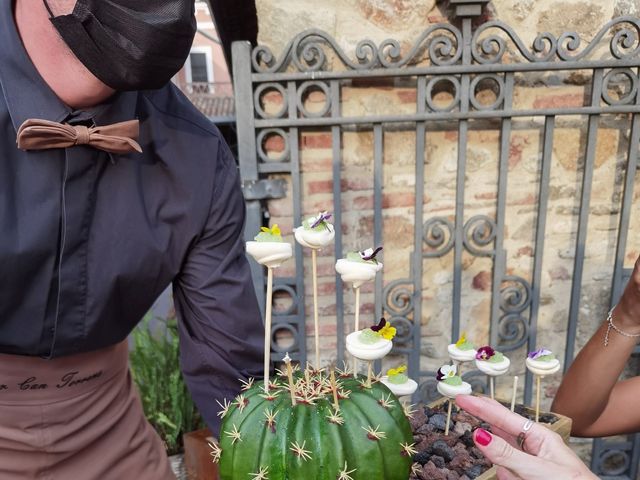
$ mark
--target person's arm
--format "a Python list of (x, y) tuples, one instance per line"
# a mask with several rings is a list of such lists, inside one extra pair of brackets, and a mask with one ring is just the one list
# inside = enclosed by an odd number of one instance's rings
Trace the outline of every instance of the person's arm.
[[(605, 346), (604, 341), (608, 326), (605, 321), (587, 344), (580, 352), (568, 370), (558, 391), (552, 406), (552, 411), (571, 417), (573, 421), (572, 434), (576, 436), (605, 436), (640, 431), (640, 409), (637, 408), (640, 391), (640, 377), (620, 382), (619, 377), (639, 339), (627, 337), (611, 329), (608, 336), (609, 344)], [(636, 263), (631, 277), (619, 302), (613, 312), (613, 324), (622, 331), (632, 335), (640, 334), (640, 256)]]
[(239, 380), (261, 375), (264, 344), (264, 326), (255, 295), (249, 266), (245, 256), (243, 233), (245, 206), (236, 165), (226, 145), (221, 142), (218, 154), (214, 191), (208, 220), (200, 236), (190, 250), (183, 263), (180, 274), (174, 281), (174, 300), (179, 319), (181, 366), (185, 381), (200, 412), (213, 433), (217, 436), (221, 421), (217, 414), (224, 399), (232, 401), (242, 386)]

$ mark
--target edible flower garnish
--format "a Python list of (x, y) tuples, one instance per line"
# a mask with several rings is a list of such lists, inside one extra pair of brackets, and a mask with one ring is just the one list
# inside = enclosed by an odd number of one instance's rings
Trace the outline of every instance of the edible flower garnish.
[(462, 333), (458, 341), (455, 343), (456, 347), (459, 347), (467, 343), (466, 332), (462, 332)]
[(443, 381), (449, 378), (455, 377), (457, 372), (457, 367), (454, 365), (443, 365), (438, 371), (436, 377), (437, 381)]
[(387, 340), (391, 340), (395, 337), (396, 333), (396, 328), (392, 326), (389, 322), (387, 322), (385, 318), (381, 318), (380, 322), (376, 325), (371, 327), (371, 330), (377, 333)]
[(261, 227), (261, 231), (275, 236), (281, 236), (281, 231), (278, 225), (274, 224), (271, 228), (267, 227)]
[(364, 261), (368, 261), (375, 260), (376, 255), (381, 251), (383, 250), (383, 246), (379, 246), (375, 250), (371, 248), (359, 252), (360, 256)]
[(544, 360), (544, 359), (540, 357), (546, 357), (553, 356), (553, 353), (549, 350), (542, 348), (539, 349), (534, 351), (528, 354), (528, 358), (532, 359), (533, 360), (540, 360), (540, 359)]
[(325, 222), (329, 220), (332, 216), (332, 214), (326, 211), (322, 211), (324, 212), (320, 212), (318, 216), (315, 220), (310, 226), (311, 230), (323, 224), (328, 229), (329, 229), (328, 224), (327, 226)]
[(484, 346), (480, 348), (479, 348), (476, 354), (476, 359), (480, 360), (484, 360), (486, 361), (488, 360), (496, 354), (496, 352), (492, 347), (488, 346)]
[(402, 365), (396, 368), (392, 368), (387, 371), (387, 375), (390, 377), (395, 376), (402, 374), (407, 371), (407, 367), (406, 365)]

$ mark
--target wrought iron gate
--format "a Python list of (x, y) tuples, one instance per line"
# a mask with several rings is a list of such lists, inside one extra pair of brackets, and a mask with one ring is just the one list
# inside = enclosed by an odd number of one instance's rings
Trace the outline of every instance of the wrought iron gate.
[[(379, 245), (382, 239), (384, 133), (391, 128), (403, 128), (415, 132), (415, 224), (409, 276), (383, 285), (383, 278), (376, 279), (375, 314), (389, 316), (400, 332), (393, 352), (407, 356), (410, 376), (423, 380), (420, 393), (425, 400), (434, 395), (433, 373), (420, 367), (420, 335), (422, 312), (423, 262), (450, 254), (454, 257), (451, 309), (451, 339), (460, 334), (463, 253), (492, 260), (490, 341), (505, 351), (536, 348), (537, 321), (541, 298), (540, 286), (546, 225), (554, 131), (559, 118), (583, 116), (587, 121), (576, 238), (564, 368), (574, 357), (598, 130), (601, 119), (615, 114), (629, 138), (618, 219), (618, 234), (614, 261), (611, 305), (617, 300), (631, 272), (624, 265), (640, 139), (640, 96), (638, 92), (638, 67), (640, 63), (640, 20), (624, 16), (607, 23), (590, 43), (583, 46), (577, 33), (539, 34), (530, 50), (509, 26), (499, 21), (477, 22), (486, 0), (452, 0), (459, 24), (433, 24), (419, 37), (410, 52), (403, 56), (398, 41), (386, 40), (378, 45), (366, 39), (357, 45), (353, 60), (325, 33), (314, 29), (296, 35), (278, 58), (266, 47), (251, 48), (247, 42), (232, 45), (240, 164), (247, 203), (247, 236), (251, 236), (263, 223), (267, 199), (283, 197), (286, 182), (269, 178), (273, 173), (290, 176), (295, 226), (301, 224), (300, 136), (304, 131), (322, 128), (331, 133), (334, 223), (336, 227), (335, 258), (343, 257), (341, 187), (342, 135), (347, 129), (370, 130), (373, 136), (373, 243)], [(508, 274), (505, 244), (505, 216), (510, 137), (515, 121), (525, 118), (541, 119), (541, 146), (531, 278)], [(464, 202), (468, 136), (472, 123), (494, 121), (500, 134), (495, 215), (477, 215), (466, 219)], [(458, 146), (455, 217), (425, 216), (423, 208), (425, 169), (425, 141), (431, 131), (446, 127), (456, 132)], [(518, 77), (547, 72), (587, 72), (591, 94), (580, 106), (519, 109), (513, 107), (514, 85)], [(379, 79), (414, 80), (417, 104), (414, 112), (363, 116), (343, 115), (340, 96), (344, 85), (357, 81)], [(285, 328), (295, 336), (294, 358), (305, 362), (305, 319), (302, 251), (296, 244), (296, 276), (279, 279), (274, 289), (287, 292), (293, 300), (289, 309), (274, 317), (273, 331)], [(640, 437), (635, 435), (622, 442), (596, 441), (591, 469), (606, 478), (637, 478)], [(327, 100), (320, 112), (305, 109), (304, 98), (309, 88), (321, 91)], [(344, 300), (341, 279), (336, 275), (336, 313), (339, 332), (344, 332)], [(283, 99), (281, 111), (269, 113), (263, 109), (262, 94), (275, 90)], [(280, 136), (285, 147), (277, 159), (269, 158), (264, 146), (266, 137)], [(480, 102), (475, 94), (480, 84), (490, 82), (496, 98), (488, 104)], [(453, 97), (448, 106), (436, 103), (431, 95), (444, 84)], [(253, 263), (256, 291), (264, 300), (264, 272)], [(482, 390), (486, 380), (474, 371), (465, 373), (465, 378)], [(529, 402), (532, 394), (532, 377), (527, 374), (524, 395)], [(328, 60), (345, 65), (343, 70), (326, 69)], [(343, 335), (337, 334), (339, 360), (344, 352)], [(424, 54), (430, 59), (427, 67), (414, 64)], [(278, 361), (283, 356), (274, 343), (273, 360)], [(505, 61), (506, 54), (518, 56), (519, 61)], [(606, 56), (598, 53), (603, 44), (609, 48)]]

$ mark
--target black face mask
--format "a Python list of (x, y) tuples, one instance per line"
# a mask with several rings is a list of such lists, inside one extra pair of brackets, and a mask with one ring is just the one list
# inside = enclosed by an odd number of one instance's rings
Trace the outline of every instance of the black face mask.
[(153, 89), (159, 88), (166, 84), (182, 67), (190, 51), (196, 29), (195, 0), (78, 0), (71, 15), (54, 16), (46, 0), (43, 0), (51, 17), (51, 21), (67, 45), (85, 67), (105, 84), (119, 91)]

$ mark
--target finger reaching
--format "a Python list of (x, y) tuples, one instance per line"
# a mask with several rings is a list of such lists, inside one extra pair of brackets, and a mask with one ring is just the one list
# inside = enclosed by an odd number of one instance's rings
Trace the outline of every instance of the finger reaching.
[[(496, 401), (483, 397), (478, 397), (467, 395), (460, 395), (456, 397), (457, 405), (471, 414), (476, 416), (500, 430), (516, 438), (521, 433), (526, 420), (521, 416), (512, 412)], [(547, 429), (538, 424), (534, 424), (527, 434), (524, 446), (527, 453), (534, 455), (539, 455), (542, 447), (546, 442), (555, 444), (555, 435)]]

